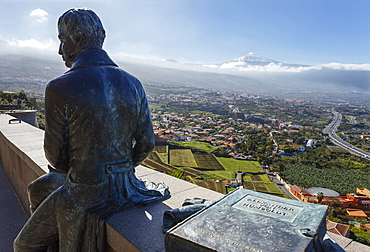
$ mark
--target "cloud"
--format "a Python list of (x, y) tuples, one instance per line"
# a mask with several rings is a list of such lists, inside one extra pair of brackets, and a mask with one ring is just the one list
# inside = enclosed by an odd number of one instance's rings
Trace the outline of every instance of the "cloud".
[(59, 59), (58, 50), (58, 42), (52, 40), (52, 39), (41, 41), (31, 38), (32, 39), (20, 40), (15, 39), (11, 40), (6, 40), (0, 39), (0, 55), (9, 55), (13, 54), (27, 56), (37, 57), (41, 57), (51, 59)]
[(57, 43), (51, 39), (48, 40), (44, 42), (40, 41), (37, 40), (32, 38), (33, 39), (20, 40), (16, 40), (8, 41), (8, 43), (10, 46), (19, 47), (26, 47), (43, 50), (56, 50), (57, 46)]
[(235, 72), (258, 72), (281, 73), (296, 73), (305, 72), (313, 70), (318, 70), (329, 69), (333, 70), (356, 71), (370, 71), (370, 64), (352, 64), (332, 63), (324, 64), (309, 66), (291, 65), (280, 63), (272, 63), (264, 65), (260, 65), (256, 64), (256, 65), (244, 63), (236, 62), (238, 63), (232, 62), (225, 63), (218, 65), (214, 64), (208, 65), (204, 65), (202, 66), (210, 69), (214, 69), (227, 70)]
[(321, 66), (332, 69), (337, 70), (344, 70), (361, 71), (370, 71), (370, 64), (350, 64), (332, 63), (328, 63), (330, 64), (325, 64), (321, 65)]
[(48, 19), (48, 15), (50, 15), (46, 11), (39, 8), (32, 10), (29, 14), (29, 16), (35, 20), (39, 23), (42, 23), (47, 21)]
[(319, 65), (315, 66), (297, 66), (287, 65), (280, 63), (271, 63), (264, 65), (252, 65), (244, 63), (245, 64), (243, 64), (239, 62), (235, 63), (233, 62), (229, 62), (231, 63), (226, 63), (219, 65), (204, 65), (204, 67), (207, 67), (211, 69), (215, 69), (220, 68), (218, 69), (226, 70), (244, 72), (271, 72), (276, 73), (280, 72), (285, 73), (295, 73), (313, 70), (321, 70), (323, 67)]

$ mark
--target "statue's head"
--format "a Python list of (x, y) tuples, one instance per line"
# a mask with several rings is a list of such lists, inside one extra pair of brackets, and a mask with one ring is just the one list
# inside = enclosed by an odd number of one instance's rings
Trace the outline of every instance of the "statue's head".
[(67, 67), (71, 67), (78, 53), (84, 49), (91, 47), (102, 47), (105, 37), (105, 31), (101, 22), (98, 16), (91, 10), (83, 8), (78, 9), (71, 9), (67, 11), (59, 18), (58, 23), (58, 36), (60, 40), (59, 54), (61, 55)]

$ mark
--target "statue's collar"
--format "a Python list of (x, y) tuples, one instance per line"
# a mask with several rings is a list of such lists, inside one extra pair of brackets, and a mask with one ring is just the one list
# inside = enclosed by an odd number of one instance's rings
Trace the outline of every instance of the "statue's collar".
[(118, 67), (109, 57), (107, 53), (102, 49), (99, 47), (91, 47), (93, 48), (88, 48), (81, 51), (74, 62), (73, 63), (71, 68), (68, 72), (76, 69), (79, 68), (90, 65), (110, 65)]

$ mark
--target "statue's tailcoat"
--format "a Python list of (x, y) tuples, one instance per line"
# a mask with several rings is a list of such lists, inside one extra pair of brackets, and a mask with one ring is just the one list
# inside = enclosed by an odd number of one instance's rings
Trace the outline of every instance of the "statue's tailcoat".
[(80, 52), (69, 71), (47, 84), (45, 96), (45, 117), (46, 123), (44, 145), (45, 155), (53, 168), (51, 172), (33, 183), (32, 188), (39, 188), (35, 191), (50, 190), (46, 185), (50, 182), (54, 186), (63, 181), (64, 183), (46, 198), (30, 197), (32, 206), (32, 198), (39, 202), (33, 204), (37, 208), (16, 239), (15, 251), (34, 251), (48, 247), (50, 243), (59, 240), (59, 251), (98, 251), (102, 246), (100, 237), (96, 237), (103, 226), (100, 221), (113, 213), (138, 203), (148, 203), (162, 198), (169, 194), (167, 187), (163, 183), (157, 184), (137, 179), (133, 169), (146, 158), (154, 147), (154, 138), (150, 114), (146, 96), (142, 85), (136, 78), (119, 68), (101, 48), (95, 47)]

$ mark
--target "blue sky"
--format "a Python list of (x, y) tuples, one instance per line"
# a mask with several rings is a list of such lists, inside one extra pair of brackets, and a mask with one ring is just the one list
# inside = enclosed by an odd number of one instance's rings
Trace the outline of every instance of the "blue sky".
[(57, 52), (58, 47), (56, 23), (59, 16), (68, 9), (74, 7), (87, 7), (93, 9), (101, 18), (108, 35), (104, 47), (110, 54), (122, 57), (131, 57), (155, 59), (172, 59), (186, 63), (220, 63), (241, 56), (250, 52), (285, 63), (320, 64), (335, 62), (345, 64), (361, 64), (370, 63), (370, 1), (364, 0), (353, 1), (335, 0), (178, 0), (99, 0), (83, 1), (61, 0), (0, 0), (0, 53), (21, 53), (34, 52), (58, 57)]

